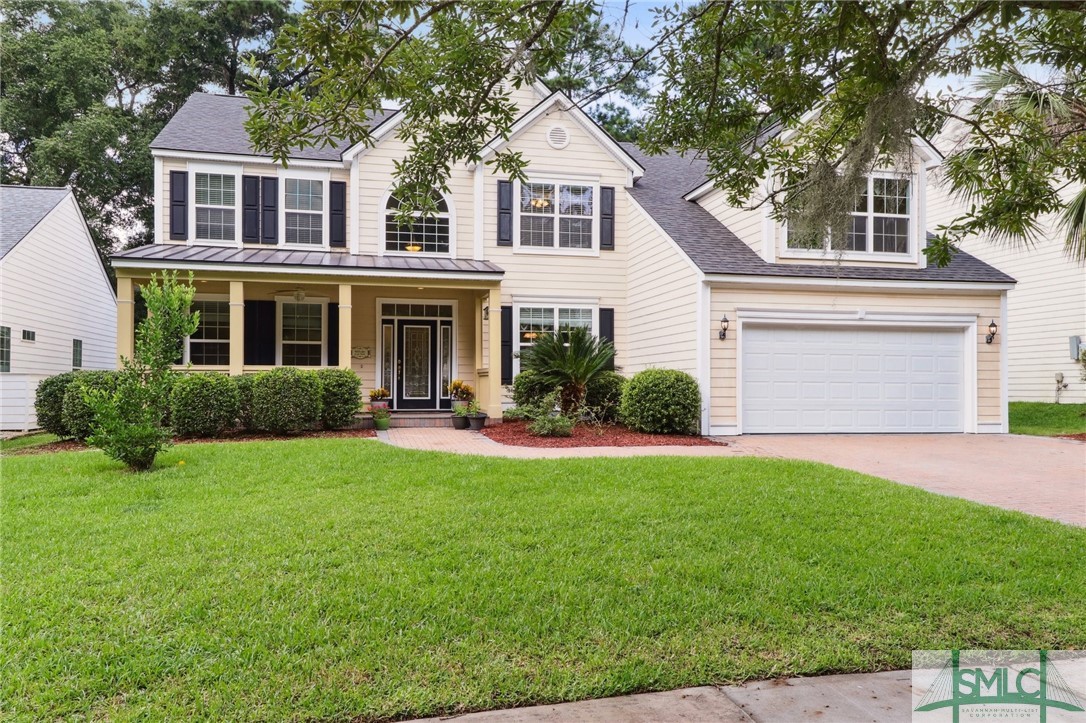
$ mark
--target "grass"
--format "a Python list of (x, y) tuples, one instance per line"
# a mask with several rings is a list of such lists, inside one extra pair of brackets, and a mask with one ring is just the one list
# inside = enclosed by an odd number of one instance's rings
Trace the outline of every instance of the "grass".
[(1086, 433), (1086, 404), (1059, 404), (1039, 402), (1011, 402), (1009, 415), (1010, 433), (1019, 434), (1047, 436), (1081, 434)]
[(98, 452), (19, 456), (3, 462), (4, 633), (0, 638), (0, 694), (12, 718), (299, 720), (394, 719), (780, 676), (907, 668), (913, 648), (1084, 648), (1086, 638), (1086, 530), (950, 498), (816, 463), (750, 458), (504, 460), (410, 452), (359, 439), (175, 446), (152, 474), (126, 474)]
[(5, 440), (0, 440), (0, 454), (9, 454), (18, 451), (55, 442), (59, 440), (58, 436), (43, 432), (24, 435)]

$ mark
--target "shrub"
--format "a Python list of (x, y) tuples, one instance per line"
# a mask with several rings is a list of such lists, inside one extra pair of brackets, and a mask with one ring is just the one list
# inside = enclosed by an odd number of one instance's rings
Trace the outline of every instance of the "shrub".
[(322, 395), (322, 408), (321, 419), (324, 427), (328, 429), (337, 429), (347, 427), (351, 424), (361, 404), (361, 380), (352, 370), (338, 368), (321, 369), (317, 373), (321, 383)]
[(473, 399), (475, 395), (473, 387), (458, 379), (454, 379), (449, 384), (447, 390), (452, 400), (459, 401), (469, 401)]
[(584, 405), (594, 418), (602, 422), (614, 422), (618, 417), (624, 388), (627, 380), (618, 373), (610, 371), (603, 371), (594, 376), (589, 382), (587, 386)]
[(229, 376), (214, 372), (202, 372), (182, 376), (174, 382), (170, 397), (171, 423), (176, 434), (187, 437), (215, 437), (236, 424), (239, 406), (237, 386)]
[(278, 434), (293, 433), (313, 428), (321, 419), (321, 382), (316, 372), (289, 367), (280, 367), (258, 375), (253, 384), (252, 412), (254, 428)]
[(522, 421), (535, 419), (534, 408), (528, 407), (512, 407), (503, 411), (503, 421)]
[(585, 327), (575, 327), (560, 333), (544, 334), (534, 340), (533, 344), (520, 354), (523, 370), (535, 372), (539, 379), (559, 388), (562, 414), (573, 416), (583, 403), (588, 385), (594, 377), (606, 369), (613, 363), (614, 349), (612, 344), (595, 336)]
[(570, 437), (575, 424), (571, 418), (561, 415), (540, 416), (528, 425), (528, 430), (532, 435), (547, 437)]
[(68, 387), (78, 376), (82, 372), (66, 372), (42, 380), (37, 387), (35, 398), (35, 412), (38, 425), (45, 431), (63, 438), (72, 436), (63, 418), (63, 406), (65, 393)]
[(93, 428), (87, 443), (99, 448), (108, 456), (136, 471), (150, 470), (158, 453), (171, 445), (171, 430), (163, 423), (175, 372), (167, 370), (150, 371), (146, 365), (125, 358), (115, 389), (95, 388), (87, 390), (84, 395), (85, 401), (94, 413)]
[(250, 432), (255, 429), (253, 422), (252, 412), (253, 404), (253, 386), (257, 375), (240, 375), (232, 378), (237, 390), (238, 398), (238, 422), (241, 428)]
[(95, 414), (85, 397), (85, 392), (91, 390), (100, 390), (111, 392), (116, 388), (118, 381), (118, 373), (113, 371), (78, 371), (75, 377), (68, 385), (64, 393), (62, 407), (62, 422), (71, 437), (83, 441), (91, 437)]
[(537, 372), (525, 370), (517, 374), (513, 381), (513, 400), (516, 407), (529, 407), (538, 406), (547, 395), (556, 389), (557, 385), (552, 382), (544, 380)]
[(621, 415), (624, 422), (632, 429), (646, 433), (685, 434), (696, 433), (699, 425), (701, 399), (697, 383), (691, 375), (677, 370), (647, 369), (637, 374), (626, 383), (622, 396)]

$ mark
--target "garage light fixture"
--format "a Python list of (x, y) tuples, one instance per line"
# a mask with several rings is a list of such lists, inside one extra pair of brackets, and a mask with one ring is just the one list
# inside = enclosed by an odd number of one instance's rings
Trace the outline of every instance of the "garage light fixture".
[(989, 332), (986, 336), (986, 344), (992, 344), (995, 338), (998, 328), (996, 323), (993, 319), (988, 326), (988, 332)]
[(719, 339), (724, 341), (727, 337), (727, 333), (729, 326), (729, 319), (725, 314), (721, 319), (720, 324)]

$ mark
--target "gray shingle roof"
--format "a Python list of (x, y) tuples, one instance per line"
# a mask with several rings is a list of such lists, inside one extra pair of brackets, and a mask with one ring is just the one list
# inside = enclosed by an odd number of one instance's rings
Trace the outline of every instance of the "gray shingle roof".
[(68, 188), (2, 185), (0, 189), (0, 258), (2, 258), (71, 192)]
[(884, 280), (1013, 283), (1013, 278), (965, 252), (957, 252), (948, 266), (941, 268), (862, 267), (840, 264), (810, 265), (769, 263), (697, 203), (683, 199), (683, 194), (706, 183), (706, 161), (674, 154), (648, 156), (633, 144), (623, 143), (625, 147), (647, 170), (630, 191), (634, 198), (672, 238), (700, 269), (707, 274)]
[[(244, 126), (247, 116), (248, 99), (243, 96), (233, 96), (194, 92), (151, 143), (152, 149), (225, 154), (255, 155), (254, 150)], [(296, 151), (291, 156), (298, 159), (340, 161), (342, 153), (353, 144), (348, 141), (341, 141), (327, 147), (308, 148)], [(370, 119), (370, 127), (377, 127), (397, 111), (386, 110)]]
[(240, 264), (268, 267), (317, 267), (322, 270), (371, 271), (376, 275), (386, 272), (409, 272), (503, 274), (504, 270), (491, 262), (474, 260), (415, 256), (392, 256), (358, 255), (338, 252), (276, 249), (194, 246), (174, 244), (151, 244), (123, 251), (112, 256), (116, 265), (123, 266), (125, 260), (132, 260), (173, 263)]

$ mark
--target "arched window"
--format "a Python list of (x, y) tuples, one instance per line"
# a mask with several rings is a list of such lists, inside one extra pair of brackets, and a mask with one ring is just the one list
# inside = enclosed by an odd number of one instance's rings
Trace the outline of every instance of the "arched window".
[(410, 224), (402, 225), (398, 223), (397, 214), (401, 202), (394, 196), (389, 196), (385, 216), (385, 251), (419, 253), (417, 252), (446, 254), (450, 252), (450, 217), (448, 201), (436, 190), (432, 193), (437, 212), (425, 217), (421, 212), (413, 213), (414, 219)]

